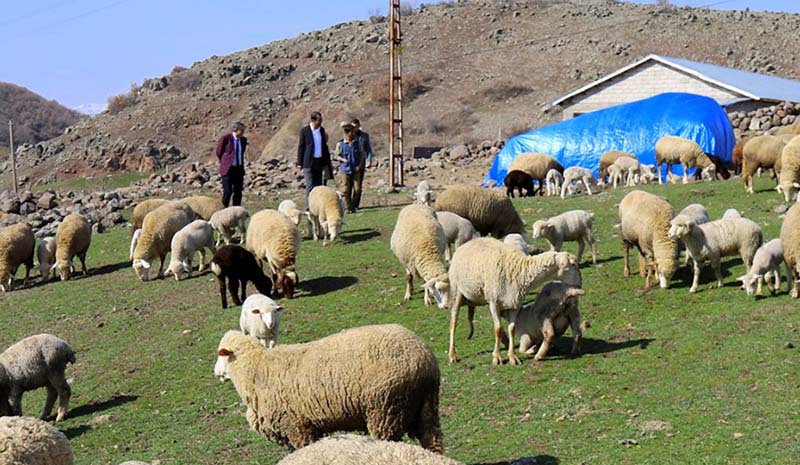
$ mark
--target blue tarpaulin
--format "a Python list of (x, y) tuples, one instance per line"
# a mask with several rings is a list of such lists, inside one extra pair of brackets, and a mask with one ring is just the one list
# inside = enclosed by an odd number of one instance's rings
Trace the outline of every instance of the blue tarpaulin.
[[(613, 150), (620, 150), (632, 153), (644, 164), (655, 164), (655, 144), (660, 137), (667, 135), (678, 136), (695, 141), (707, 153), (716, 155), (726, 162), (730, 162), (735, 140), (733, 129), (725, 112), (715, 100), (700, 95), (684, 93), (663, 93), (650, 98), (581, 115), (572, 119), (523, 133), (509, 139), (501, 151), (496, 155), (491, 168), (484, 181), (485, 186), (491, 181), (501, 186), (511, 162), (517, 155), (524, 153), (542, 153), (555, 157), (564, 167), (579, 166), (593, 170), (598, 176), (599, 158), (603, 153)], [(681, 165), (675, 165), (672, 171), (677, 174), (682, 174)]]

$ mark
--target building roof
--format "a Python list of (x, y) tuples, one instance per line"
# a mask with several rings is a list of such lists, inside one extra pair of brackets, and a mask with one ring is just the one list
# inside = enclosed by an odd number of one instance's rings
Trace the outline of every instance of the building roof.
[(644, 58), (584, 86), (552, 102), (553, 106), (561, 104), (568, 100), (647, 62), (654, 61), (686, 73), (706, 82), (726, 89), (748, 99), (759, 100), (800, 102), (800, 81), (771, 76), (677, 58), (654, 54), (650, 54)]

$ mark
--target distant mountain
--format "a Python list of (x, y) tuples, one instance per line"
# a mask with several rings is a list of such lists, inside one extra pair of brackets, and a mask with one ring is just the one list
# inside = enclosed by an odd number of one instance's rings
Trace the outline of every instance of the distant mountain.
[(76, 111), (63, 106), (54, 100), (47, 100), (41, 96), (25, 88), (10, 83), (0, 82), (0, 145), (4, 153), (8, 153), (8, 120), (14, 120), (14, 141), (16, 146), (26, 143), (37, 143), (54, 137), (63, 134), (66, 128), (77, 123), (84, 116)]

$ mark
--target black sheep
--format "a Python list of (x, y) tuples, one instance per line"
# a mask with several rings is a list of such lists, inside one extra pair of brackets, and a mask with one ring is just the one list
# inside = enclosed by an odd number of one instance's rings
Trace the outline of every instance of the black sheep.
[(525, 196), (530, 196), (534, 195), (534, 189), (533, 178), (528, 173), (517, 170), (513, 170), (507, 174), (504, 180), (504, 184), (507, 188), (507, 196), (514, 198), (514, 189), (517, 189), (521, 198), (523, 195), (523, 189), (527, 190)]
[[(235, 305), (241, 305), (246, 297), (246, 281), (252, 282), (260, 293), (267, 296), (271, 296), (273, 284), (268, 277), (264, 274), (255, 257), (251, 252), (237, 245), (226, 245), (218, 250), (212, 259), (211, 266), (212, 271), (216, 276), (219, 282), (221, 300), (223, 308), (227, 308), (226, 289), (226, 277), (228, 282), (227, 287), (230, 292)], [(241, 298), (238, 294), (238, 289), (241, 284)]]

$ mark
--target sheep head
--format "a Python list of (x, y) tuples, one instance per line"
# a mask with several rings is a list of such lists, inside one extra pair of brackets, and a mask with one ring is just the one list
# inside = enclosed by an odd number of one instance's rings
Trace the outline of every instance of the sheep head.
[(756, 285), (759, 279), (761, 279), (763, 275), (751, 275), (749, 273), (738, 278), (736, 280), (742, 283), (741, 288), (745, 290), (749, 296), (755, 295), (756, 289)]
[(669, 239), (674, 241), (683, 238), (690, 234), (692, 230), (696, 225), (694, 221), (683, 215), (678, 215), (670, 221), (670, 227), (668, 231), (668, 235)]
[(222, 383), (230, 379), (228, 368), (229, 364), (235, 359), (234, 351), (221, 347), (218, 351), (218, 357), (214, 367), (214, 376), (218, 378)]
[(547, 237), (547, 235), (553, 228), (552, 224), (545, 220), (539, 220), (534, 222), (532, 226), (532, 238), (537, 239)]
[(142, 281), (148, 281), (149, 277), (149, 271), (151, 267), (150, 263), (146, 260), (142, 259), (134, 259), (132, 266), (138, 278)]
[(50, 278), (51, 270), (53, 266), (53, 264), (40, 262), (38, 265), (38, 268), (40, 272), (42, 279), (43, 282), (48, 282)]
[(423, 287), (427, 291), (431, 293), (436, 301), (439, 308), (445, 309), (449, 307), (450, 289), (449, 278), (446, 272), (438, 277), (432, 278), (425, 283)]
[(557, 277), (566, 284), (577, 287), (582, 287), (582, 277), (580, 271), (579, 265), (575, 256), (566, 252), (557, 252), (555, 258), (558, 268)]
[(276, 304), (263, 309), (255, 308), (251, 310), (251, 313), (258, 316), (267, 328), (270, 329), (279, 324), (283, 308), (282, 306)]
[(58, 260), (56, 263), (56, 268), (60, 278), (63, 281), (67, 281), (71, 279), (71, 276), (74, 271), (74, 266), (71, 260)]
[(289, 271), (279, 270), (275, 282), (276, 289), (280, 292), (284, 294), (285, 297), (289, 299), (293, 298), (294, 291), (299, 281), (296, 271)]
[(6, 271), (2, 271), (4, 272), (0, 272), (0, 292), (10, 292), (13, 288), (13, 275)]

